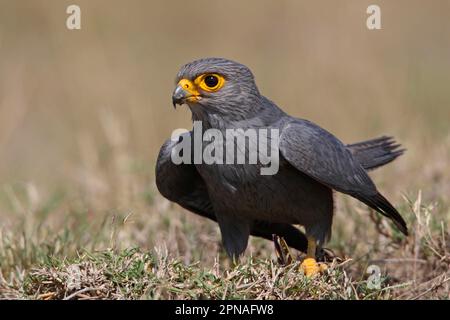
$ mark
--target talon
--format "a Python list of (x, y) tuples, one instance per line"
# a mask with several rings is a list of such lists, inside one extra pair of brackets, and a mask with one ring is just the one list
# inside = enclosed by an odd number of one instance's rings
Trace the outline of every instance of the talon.
[(318, 264), (316, 260), (313, 258), (307, 258), (301, 263), (300, 268), (304, 273), (306, 277), (311, 277), (317, 275), (321, 272), (325, 270), (321, 265), (325, 265), (323, 264)]
[(283, 237), (280, 237), (274, 234), (272, 235), (275, 248), (275, 252), (277, 256), (277, 260), (279, 264), (283, 265), (287, 265), (291, 264), (294, 260), (294, 259), (290, 251), (288, 246)]
[(322, 273), (326, 271), (327, 269), (328, 271), (328, 267), (327, 264), (323, 263), (319, 263), (319, 267), (320, 271), (318, 272)]

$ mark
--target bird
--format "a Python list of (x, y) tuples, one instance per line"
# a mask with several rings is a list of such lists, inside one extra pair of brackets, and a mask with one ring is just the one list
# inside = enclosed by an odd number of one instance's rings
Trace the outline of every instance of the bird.
[[(306, 257), (300, 265), (300, 269), (309, 277), (319, 274), (321, 270), (316, 256), (331, 235), (334, 207), (334, 192), (339, 192), (357, 199), (382, 215), (390, 219), (399, 231), (408, 236), (407, 224), (390, 202), (381, 194), (368, 174), (369, 171), (391, 162), (404, 152), (392, 137), (385, 136), (353, 144), (345, 144), (332, 134), (311, 121), (290, 116), (273, 102), (260, 93), (251, 70), (243, 64), (224, 58), (202, 58), (183, 65), (177, 74), (172, 99), (173, 106), (187, 105), (191, 112), (193, 123), (201, 123), (203, 131), (213, 129), (223, 133), (227, 130), (251, 130), (270, 129), (280, 133), (277, 139), (278, 171), (273, 175), (261, 175), (261, 163), (173, 163), (172, 154), (182, 140), (194, 138), (194, 130), (181, 134), (175, 139), (167, 139), (161, 147), (156, 163), (155, 172), (156, 185), (162, 196), (188, 210), (218, 223), (225, 252), (235, 261), (245, 252), (250, 235), (271, 239), (274, 234), (283, 237), (288, 245), (306, 253)], [(237, 143), (224, 134), (223, 143)], [(249, 152), (250, 140), (241, 152)], [(299, 230), (296, 225), (304, 226), (304, 233)], [(203, 144), (200, 153), (206, 148)]]

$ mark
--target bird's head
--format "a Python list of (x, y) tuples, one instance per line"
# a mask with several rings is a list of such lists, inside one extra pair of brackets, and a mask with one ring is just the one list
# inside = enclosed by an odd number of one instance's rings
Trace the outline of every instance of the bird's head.
[(241, 113), (247, 106), (251, 106), (253, 101), (259, 97), (259, 93), (254, 80), (252, 72), (245, 66), (239, 63), (221, 58), (205, 58), (188, 63), (181, 68), (176, 78), (176, 87), (172, 96), (172, 101), (174, 106), (183, 104), (187, 104), (194, 114), (198, 108), (207, 113), (219, 113), (228, 114), (240, 108)]

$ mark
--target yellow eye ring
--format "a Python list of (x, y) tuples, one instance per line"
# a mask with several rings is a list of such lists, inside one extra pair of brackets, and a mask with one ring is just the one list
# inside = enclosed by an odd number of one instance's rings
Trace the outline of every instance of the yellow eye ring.
[(201, 75), (194, 80), (195, 84), (203, 90), (207, 92), (215, 92), (222, 88), (225, 83), (225, 81), (224, 77), (218, 74), (208, 73), (209, 74), (205, 74)]

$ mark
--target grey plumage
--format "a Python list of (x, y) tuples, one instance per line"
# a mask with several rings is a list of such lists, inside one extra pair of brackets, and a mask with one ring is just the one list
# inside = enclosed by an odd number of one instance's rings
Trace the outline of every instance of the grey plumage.
[(396, 143), (394, 139), (390, 137), (383, 136), (383, 137), (348, 145), (347, 146), (350, 150), (352, 154), (365, 170), (372, 170), (379, 167), (384, 165), (394, 160), (405, 152), (405, 149), (399, 149), (400, 145)]
[(201, 74), (213, 73), (222, 75), (227, 81), (218, 92), (201, 92), (201, 100), (188, 104), (194, 120), (201, 121), (204, 129), (212, 128), (219, 129), (276, 128), (280, 130), (280, 168), (275, 176), (264, 176), (259, 174), (258, 165), (216, 164), (212, 165), (200, 164), (194, 165), (186, 164), (176, 165), (171, 162), (170, 154), (175, 142), (168, 140), (160, 150), (156, 168), (156, 185), (163, 196), (189, 210), (219, 223), (225, 248), (229, 256), (238, 256), (244, 251), (250, 234), (270, 239), (273, 233), (284, 237), (289, 245), (305, 252), (307, 238), (293, 224), (304, 225), (307, 236), (311, 236), (321, 245), (330, 237), (333, 214), (333, 190), (347, 194), (361, 201), (391, 219), (403, 233), (407, 233), (406, 224), (396, 210), (378, 191), (366, 171), (386, 164), (402, 154), (392, 139), (384, 137), (346, 146), (330, 133), (311, 122), (289, 116), (273, 103), (259, 93), (252, 72), (242, 64), (219, 58), (210, 58), (195, 61), (182, 67), (175, 82), (185, 79), (193, 80)]

